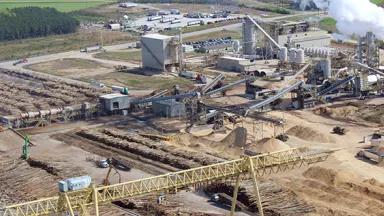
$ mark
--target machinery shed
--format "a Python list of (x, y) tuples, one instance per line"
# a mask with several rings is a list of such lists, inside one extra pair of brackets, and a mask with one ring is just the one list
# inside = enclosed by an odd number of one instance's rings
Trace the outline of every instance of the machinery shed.
[(118, 93), (112, 93), (114, 94), (101, 95), (99, 99), (103, 109), (104, 110), (108, 112), (118, 111), (119, 110), (127, 109), (130, 107), (130, 103), (128, 95), (126, 95)]
[(172, 99), (172, 100), (161, 101), (153, 102), (152, 108), (155, 115), (165, 117), (181, 117), (185, 116), (186, 112), (186, 109), (185, 104)]

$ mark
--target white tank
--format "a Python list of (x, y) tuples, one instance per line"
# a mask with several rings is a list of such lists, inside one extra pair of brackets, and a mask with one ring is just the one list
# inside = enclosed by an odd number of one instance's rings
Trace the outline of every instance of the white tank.
[(289, 48), (289, 62), (295, 62), (296, 58), (296, 49), (295, 48), (291, 48), (290, 50)]
[(332, 77), (332, 73), (331, 60), (328, 58), (327, 58), (323, 60), (322, 61), (323, 67), (322, 65), (323, 71), (323, 75), (325, 79), (328, 79)]
[(280, 50), (279, 54), (279, 58), (281, 62), (287, 62), (288, 60), (288, 49), (286, 47), (282, 47)]
[(240, 41), (238, 40), (234, 40), (233, 43), (233, 50), (235, 53), (239, 53), (240, 51)]
[(256, 45), (256, 31), (255, 33), (256, 28), (252, 21), (248, 18), (245, 18), (243, 25), (243, 43), (244, 41), (243, 48), (243, 54), (247, 55), (251, 55), (254, 54)]
[(302, 49), (298, 49), (296, 55), (295, 59), (297, 60), (295, 62), (299, 64), (304, 64), (305, 62), (305, 57), (304, 50)]

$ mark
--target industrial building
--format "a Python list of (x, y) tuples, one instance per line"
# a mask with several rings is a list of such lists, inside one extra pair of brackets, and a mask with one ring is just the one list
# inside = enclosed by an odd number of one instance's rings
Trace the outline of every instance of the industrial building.
[(102, 108), (108, 112), (112, 112), (121, 110), (126, 109), (127, 109), (130, 107), (130, 103), (128, 95), (126, 95), (118, 93), (112, 93), (114, 94), (109, 94), (100, 96), (99, 100)]
[(227, 71), (240, 72), (249, 71), (250, 67), (254, 66), (256, 64), (254, 63), (253, 63), (248, 59), (234, 57), (228, 56), (225, 56), (218, 58), (217, 67)]
[[(327, 47), (330, 47), (332, 36), (325, 31), (314, 28), (307, 22), (290, 22), (286, 21), (272, 22), (257, 21), (260, 25), (280, 47), (297, 48)], [(245, 18), (243, 25), (243, 55), (257, 55), (271, 58), (274, 56), (270, 46), (264, 38), (264, 34), (259, 34), (260, 30), (256, 30), (254, 23), (249, 18)]]
[(178, 39), (175, 37), (157, 34), (149, 34), (141, 37), (142, 51), (142, 63), (143, 67), (149, 69), (165, 71), (169, 69), (177, 64), (179, 60), (180, 45)]
[(185, 104), (177, 101), (173, 99), (170, 100), (153, 102), (152, 107), (153, 113), (158, 116), (167, 117), (184, 117), (186, 113), (186, 109)]

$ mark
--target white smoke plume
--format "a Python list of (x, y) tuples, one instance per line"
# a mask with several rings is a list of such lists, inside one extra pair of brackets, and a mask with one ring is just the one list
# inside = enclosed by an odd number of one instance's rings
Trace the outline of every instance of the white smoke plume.
[(370, 2), (370, 0), (293, 0), (300, 8), (304, 10), (308, 8), (313, 8), (314, 6), (320, 9), (326, 9), (329, 11), (329, 15), (337, 21), (337, 28), (339, 32), (347, 37), (355, 35), (361, 36), (365, 36), (367, 32), (372, 32), (380, 39), (384, 39), (384, 9)]
[(342, 34), (350, 36), (354, 35), (363, 36), (368, 32), (373, 32), (379, 39), (384, 39), (384, 9), (375, 5), (368, 0), (331, 0), (329, 7), (329, 15), (334, 18), (337, 22), (337, 28)]

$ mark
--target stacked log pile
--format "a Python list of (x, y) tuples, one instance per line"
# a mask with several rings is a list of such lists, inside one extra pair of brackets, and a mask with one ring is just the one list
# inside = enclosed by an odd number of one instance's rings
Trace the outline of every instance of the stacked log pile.
[(187, 151), (178, 150), (173, 147), (160, 142), (155, 142), (149, 139), (136, 134), (128, 133), (128, 134), (118, 130), (112, 129), (103, 129), (101, 130), (83, 130), (78, 132), (77, 134), (85, 138), (102, 143), (111, 147), (121, 149), (148, 159), (165, 164), (169, 165), (178, 169), (187, 169), (219, 162), (224, 160), (209, 155)]
[(96, 89), (89, 85), (85, 84), (77, 83), (50, 76), (38, 75), (32, 73), (20, 72), (5, 70), (0, 70), (0, 96), (2, 100), (0, 104), (0, 114), (5, 115), (16, 115), (27, 112), (43, 110), (47, 110), (53, 108), (61, 108), (65, 106), (79, 105), (84, 102), (96, 103), (100, 94), (109, 93), (105, 90)]

